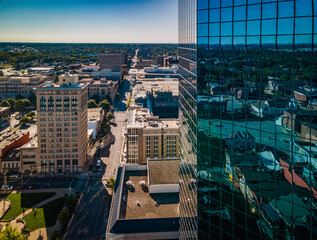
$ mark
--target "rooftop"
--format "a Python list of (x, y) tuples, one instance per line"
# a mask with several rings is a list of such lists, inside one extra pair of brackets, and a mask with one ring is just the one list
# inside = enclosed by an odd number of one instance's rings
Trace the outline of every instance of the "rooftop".
[(150, 185), (169, 184), (178, 184), (179, 182), (179, 161), (177, 160), (149, 160), (148, 162)]
[[(147, 171), (126, 171), (125, 174), (123, 184), (122, 199), (120, 209), (120, 219), (130, 219), (153, 218), (161, 218), (178, 217), (179, 215), (178, 205), (179, 201), (178, 193), (164, 194), (149, 194), (148, 191)], [(139, 183), (141, 181), (145, 181), (146, 187), (143, 189)], [(133, 183), (133, 187), (128, 187), (126, 183), (127, 181), (131, 181)], [(137, 202), (141, 203), (138, 206)], [(159, 204), (156, 207), (155, 203)]]

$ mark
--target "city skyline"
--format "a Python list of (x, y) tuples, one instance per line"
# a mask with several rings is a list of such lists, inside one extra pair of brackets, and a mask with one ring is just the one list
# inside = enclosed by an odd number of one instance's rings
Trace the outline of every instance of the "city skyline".
[(118, 1), (102, 1), (98, 0), (90, 1), (85, 0), (77, 1), (42, 1), (34, 0), (26, 2), (19, 0), (8, 1), (2, 0), (0, 3), (0, 30), (2, 33), (0, 37), (0, 42), (30, 42), (43, 43), (47, 42), (52, 43), (177, 43), (177, 1), (172, 1), (164, 0), (159, 2), (154, 0)]

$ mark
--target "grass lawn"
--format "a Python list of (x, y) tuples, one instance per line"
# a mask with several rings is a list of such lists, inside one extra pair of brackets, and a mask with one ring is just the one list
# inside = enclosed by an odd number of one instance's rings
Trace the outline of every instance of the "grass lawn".
[[(26, 210), (43, 201), (55, 195), (57, 193), (51, 192), (47, 192), (49, 193), (13, 193), (6, 196), (6, 198), (10, 200), (11, 202), (11, 207), (1, 220), (8, 220), (14, 217), (16, 217), (22, 213), (23, 213), (23, 209)], [(3, 196), (5, 195), (0, 195), (1, 198), (5, 197)]]
[(26, 229), (32, 232), (33, 231), (40, 228), (49, 227), (54, 226), (56, 222), (58, 214), (62, 209), (64, 205), (64, 198), (59, 198), (48, 203), (41, 208), (35, 210), (30, 213), (23, 218), (23, 219), (26, 223)]

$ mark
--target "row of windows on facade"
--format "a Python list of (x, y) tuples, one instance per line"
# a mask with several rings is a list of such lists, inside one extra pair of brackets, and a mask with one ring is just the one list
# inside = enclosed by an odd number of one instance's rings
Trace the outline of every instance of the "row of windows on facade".
[(79, 93), (80, 92), (72, 91), (53, 91), (55, 92), (49, 91), (39, 91), (39, 93), (37, 94), (44, 95), (71, 95), (69, 96), (74, 95), (78, 95)]
[[(56, 141), (57, 142), (77, 142), (78, 140), (78, 138), (72, 138), (71, 140), (66, 138), (66, 139), (63, 140), (62, 138), (57, 138)], [(48, 138), (48, 142), (53, 142), (55, 141), (54, 138), (50, 138), (49, 140)], [(65, 133), (64, 136), (65, 137), (70, 137), (70, 134)], [(41, 139), (42, 144), (43, 142), (47, 142), (47, 139)], [(54, 134), (49, 134), (49, 137), (55, 137), (55, 136), (54, 135)], [(62, 137), (62, 134), (56, 134), (57, 135), (56, 137), (61, 137)], [(41, 134), (41, 137), (46, 137), (47, 135), (45, 134)], [(75, 136), (79, 135), (76, 133), (77, 134), (72, 134)]]
[[(73, 155), (69, 154), (58, 154), (53, 156), (51, 155), (41, 155), (40, 157), (41, 159), (54, 158), (78, 158), (78, 154), (71, 154)], [(53, 159), (52, 161), (54, 161)]]
[(54, 148), (55, 146), (58, 147), (62, 148), (62, 147), (66, 148), (73, 147), (78, 147), (78, 144), (76, 143), (72, 143), (74, 144), (69, 145), (71, 144), (55, 144), (57, 145), (53, 144), (47, 144), (49, 145), (44, 144), (41, 144), (41, 148), (45, 148), (49, 147), (50, 148)]
[(3, 166), (5, 168), (18, 168), (18, 166), (19, 168), (18, 163), (6, 163), (8, 164), (4, 163)]
[(78, 152), (78, 151), (77, 147), (76, 149), (56, 149), (56, 151), (53, 149), (47, 149), (49, 150), (45, 149), (41, 149), (41, 153), (67, 153), (74, 152)]
[(46, 127), (46, 126), (50, 127), (54, 127), (54, 126), (58, 127), (59, 126), (64, 126), (62, 125), (67, 126), (78, 126), (78, 122), (71, 122), (73, 123), (68, 122), (64, 122), (64, 124), (60, 123), (55, 123), (57, 124), (51, 123), (47, 123), (49, 124), (43, 123), (41, 123), (40, 126), (42, 127)]
[(51, 128), (45, 129), (47, 128), (42, 128), (41, 127), (40, 132), (56, 132), (54, 131), (59, 132), (63, 132), (61, 131), (66, 132), (71, 132), (69, 131), (77, 132), (78, 130), (78, 128), (67, 128), (61, 129), (63, 128), (59, 128), (53, 129), (55, 128)]
[(76, 112), (70, 112), (72, 113), (68, 112), (58, 112), (52, 113), (54, 112), (48, 113), (42, 112), (41, 111), (40, 116), (55, 116), (53, 115), (57, 116), (61, 116), (65, 115), (63, 116), (68, 116), (73, 115), (71, 116), (76, 116), (79, 114)]
[(57, 98), (51, 97), (49, 97), (47, 98), (43, 96), (41, 96), (40, 99), (41, 102), (46, 102), (46, 100), (51, 101), (63, 101), (61, 100), (66, 101), (70, 101), (70, 99), (73, 101), (78, 101), (77, 97), (76, 96), (72, 96), (71, 98), (68, 96), (63, 97), (65, 98), (59, 97), (55, 97)]
[[(51, 121), (55, 121), (55, 118), (40, 118), (40, 121), (43, 122)], [(77, 117), (73, 117), (72, 116), (71, 121), (78, 121)], [(69, 117), (65, 117), (64, 116), (64, 121), (70, 121), (70, 118)], [(62, 121), (63, 119), (63, 118), (59, 117), (58, 118), (57, 116), (56, 121)], [(56, 126), (58, 126), (57, 124)], [(69, 124), (68, 126), (70, 126)], [(74, 126), (73, 124), (72, 126)]]

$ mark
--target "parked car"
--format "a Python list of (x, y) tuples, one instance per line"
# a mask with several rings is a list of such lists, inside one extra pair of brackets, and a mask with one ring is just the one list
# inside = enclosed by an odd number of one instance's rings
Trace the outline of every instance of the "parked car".
[(96, 166), (99, 168), (101, 165), (101, 160), (99, 158), (96, 163)]

